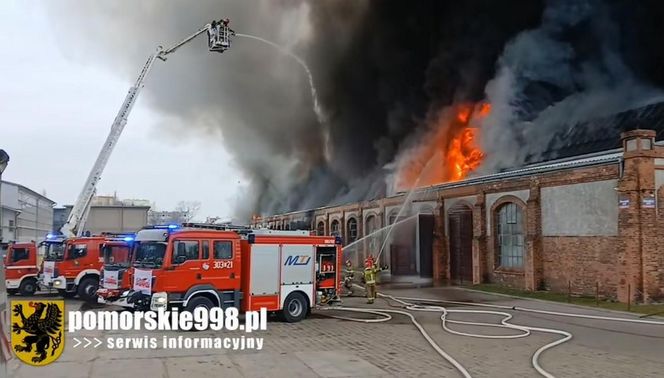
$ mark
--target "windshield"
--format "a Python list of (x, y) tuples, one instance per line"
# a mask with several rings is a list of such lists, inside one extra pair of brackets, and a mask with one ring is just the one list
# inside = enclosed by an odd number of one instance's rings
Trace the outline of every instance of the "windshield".
[(134, 267), (143, 267), (158, 268), (162, 265), (165, 254), (167, 244), (164, 242), (137, 242), (134, 248)]
[(62, 243), (45, 243), (45, 252), (44, 259), (48, 261), (61, 261), (64, 259), (65, 245)]
[(102, 250), (104, 265), (112, 265), (120, 267), (128, 267), (130, 264), (129, 246), (113, 245), (104, 245)]

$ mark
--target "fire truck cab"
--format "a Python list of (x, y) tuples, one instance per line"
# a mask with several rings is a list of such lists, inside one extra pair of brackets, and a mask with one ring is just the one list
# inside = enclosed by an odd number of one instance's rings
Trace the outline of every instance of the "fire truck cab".
[[(192, 312), (197, 307), (235, 307), (243, 311), (266, 309), (280, 314), (286, 321), (293, 322), (303, 319), (315, 305), (337, 296), (341, 282), (337, 271), (341, 261), (341, 240), (332, 236), (311, 236), (308, 231), (235, 230), (198, 227), (146, 228), (136, 234), (131, 267), (117, 275), (106, 269), (102, 281), (107, 281), (106, 274), (112, 274), (110, 281), (132, 286), (116, 299), (110, 300), (103, 287), (100, 291), (100, 302), (114, 304), (143, 310), (164, 308), (176, 306)], [(112, 282), (107, 289), (114, 290)]]
[(130, 247), (134, 237), (116, 237), (107, 235), (103, 236), (79, 237), (63, 240), (59, 246), (55, 243), (51, 243), (46, 250), (39, 282), (40, 285), (48, 289), (56, 289), (65, 297), (72, 297), (76, 295), (89, 302), (96, 302), (101, 267), (105, 261), (111, 262), (129, 260)]
[(37, 248), (35, 242), (29, 243), (15, 243), (9, 244), (4, 260), (5, 278), (5, 282), (8, 294), (13, 295), (18, 293), (24, 296), (33, 295), (38, 287), (37, 281), (39, 269), (37, 262)]

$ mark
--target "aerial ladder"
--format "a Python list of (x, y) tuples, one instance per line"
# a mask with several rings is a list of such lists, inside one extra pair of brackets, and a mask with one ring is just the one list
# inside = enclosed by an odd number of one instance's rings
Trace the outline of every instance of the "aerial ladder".
[(235, 35), (234, 31), (229, 28), (229, 19), (224, 19), (219, 21), (214, 21), (202, 27), (192, 34), (169, 48), (158, 47), (154, 53), (150, 55), (134, 84), (129, 90), (126, 97), (113, 122), (109, 133), (82, 189), (68, 217), (67, 221), (62, 227), (60, 231), (67, 237), (82, 236), (92, 200), (95, 194), (97, 185), (114, 148), (127, 122), (130, 113), (144, 84), (146, 78), (156, 60), (166, 61), (168, 55), (172, 54), (184, 45), (203, 33), (207, 32), (209, 51), (222, 53), (231, 47), (231, 37)]

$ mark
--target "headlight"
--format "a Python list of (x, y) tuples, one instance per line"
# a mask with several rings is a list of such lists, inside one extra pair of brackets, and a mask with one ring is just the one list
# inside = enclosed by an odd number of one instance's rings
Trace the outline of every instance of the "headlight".
[(150, 309), (154, 311), (155, 311), (161, 308), (166, 309), (168, 303), (167, 294), (166, 292), (158, 292), (153, 294), (151, 298)]
[(56, 287), (63, 287), (65, 286), (63, 281), (61, 280), (55, 280), (53, 284)]

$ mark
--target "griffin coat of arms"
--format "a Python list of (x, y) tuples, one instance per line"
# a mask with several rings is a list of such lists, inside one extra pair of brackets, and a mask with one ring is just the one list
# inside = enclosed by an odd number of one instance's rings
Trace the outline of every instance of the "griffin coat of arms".
[(64, 300), (40, 300), (38, 301), (12, 301), (12, 311), (11, 320), (13, 333), (11, 339), (14, 352), (19, 359), (26, 363), (37, 366), (46, 365), (56, 360), (61, 354), (64, 348), (63, 332), (64, 328)]

